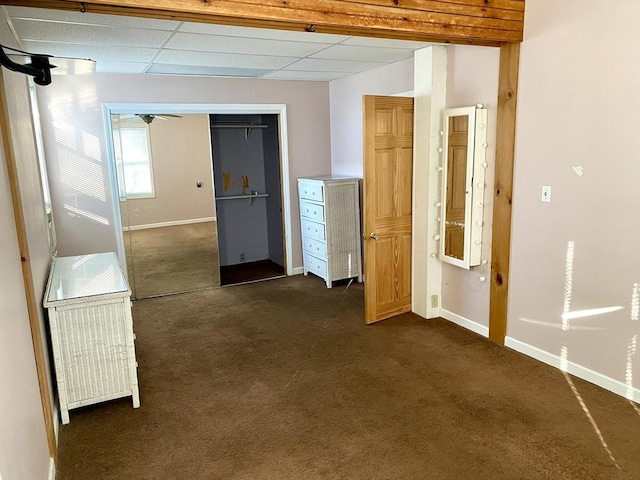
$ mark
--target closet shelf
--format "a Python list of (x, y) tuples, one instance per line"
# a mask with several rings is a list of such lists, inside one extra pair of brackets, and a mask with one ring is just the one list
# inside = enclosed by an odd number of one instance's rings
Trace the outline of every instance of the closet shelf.
[(245, 130), (245, 140), (248, 140), (251, 134), (252, 130), (256, 128), (260, 129), (264, 129), (269, 128), (267, 124), (238, 123), (237, 123), (211, 123), (210, 126), (212, 128), (241, 128)]
[(215, 197), (215, 200), (225, 200), (246, 199), (250, 199), (250, 205), (254, 204), (253, 203), (253, 199), (258, 198), (264, 198), (269, 196), (269, 194), (267, 193), (254, 193), (256, 194), (242, 195), (237, 195), (227, 196)]

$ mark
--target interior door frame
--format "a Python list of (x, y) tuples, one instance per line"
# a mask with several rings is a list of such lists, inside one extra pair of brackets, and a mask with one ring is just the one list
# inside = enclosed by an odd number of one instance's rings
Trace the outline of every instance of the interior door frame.
[[(179, 103), (103, 103), (103, 114), (106, 137), (106, 144), (111, 186), (115, 221), (118, 225), (122, 225), (122, 217), (119, 198), (116, 172), (115, 155), (112, 143), (107, 140), (113, 137), (111, 115), (118, 114), (136, 114), (142, 112), (151, 114), (274, 114), (278, 116), (278, 132), (280, 156), (280, 167), (283, 219), (285, 270), (287, 277), (294, 274), (292, 251), (292, 246), (290, 186), (287, 121), (286, 104), (201, 104)], [(117, 246), (119, 259), (122, 264), (126, 265), (123, 229), (117, 229)]]

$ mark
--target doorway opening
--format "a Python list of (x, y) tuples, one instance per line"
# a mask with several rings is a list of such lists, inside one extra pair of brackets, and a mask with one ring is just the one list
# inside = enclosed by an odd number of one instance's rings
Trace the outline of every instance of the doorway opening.
[(234, 115), (210, 114), (211, 146), (215, 192), (220, 272), (220, 284), (224, 286), (284, 276), (285, 272), (280, 161), (280, 151), (277, 132), (278, 128), (278, 116), (273, 114), (253, 115)]
[[(269, 141), (277, 143), (277, 155), (272, 155), (272, 160), (277, 162), (276, 168), (269, 168), (270, 172), (277, 171), (278, 189), (273, 195), (273, 200), (278, 201), (277, 212), (280, 219), (280, 253), (278, 265), (278, 276), (293, 274), (291, 236), (290, 192), (289, 177), (286, 106), (282, 104), (244, 105), (195, 104), (104, 104), (103, 110), (107, 139), (113, 138), (112, 116), (165, 116), (172, 120), (181, 120), (190, 116), (203, 115), (208, 119), (210, 115), (243, 115), (264, 116), (268, 121), (273, 123), (272, 134)], [(116, 219), (123, 227), (118, 234), (118, 255), (122, 266), (127, 265), (126, 272), (135, 297), (135, 278), (139, 272), (129, 266), (133, 264), (131, 257), (130, 230), (126, 208), (122, 208), (122, 188), (118, 183), (122, 173), (117, 170), (122, 168), (116, 162), (116, 154), (113, 141), (106, 141), (111, 175), (111, 182)], [(213, 145), (209, 124), (207, 126), (208, 158), (210, 176), (209, 183), (213, 187), (212, 161)], [(211, 285), (199, 286), (193, 289), (209, 288), (219, 286), (220, 282), (212, 282)], [(158, 293), (162, 295), (193, 290), (189, 288), (180, 288), (180, 291)], [(211, 200), (218, 204), (214, 199), (216, 192), (211, 188)], [(192, 182), (193, 189), (199, 188), (199, 182)], [(214, 226), (217, 221), (217, 211), (212, 218)], [(245, 267), (252, 262), (246, 262), (248, 252), (245, 252)], [(153, 123), (168, 123), (166, 119)], [(218, 246), (215, 244), (216, 258), (218, 255)], [(197, 229), (198, 224), (189, 226)], [(145, 297), (156, 295), (146, 293)]]

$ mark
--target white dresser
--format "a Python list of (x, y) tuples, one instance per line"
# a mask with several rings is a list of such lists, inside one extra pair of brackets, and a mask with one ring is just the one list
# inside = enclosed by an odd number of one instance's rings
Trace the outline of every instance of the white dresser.
[(130, 297), (131, 292), (114, 253), (108, 253), (54, 258), (43, 304), (48, 309), (51, 339), (62, 420), (63, 425), (69, 423), (69, 410), (75, 408), (131, 395), (134, 409), (140, 406)]
[(300, 206), (304, 275), (312, 273), (324, 279), (328, 288), (332, 288), (332, 282), (338, 280), (352, 278), (362, 281), (362, 260), (361, 256), (359, 178), (324, 176), (322, 177), (298, 178), (298, 189)]

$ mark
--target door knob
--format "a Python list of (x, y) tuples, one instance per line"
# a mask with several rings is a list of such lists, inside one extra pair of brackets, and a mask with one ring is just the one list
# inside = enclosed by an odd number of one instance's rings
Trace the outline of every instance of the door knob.
[(373, 233), (372, 232), (369, 236), (371, 239), (376, 240), (379, 238), (377, 234)]

